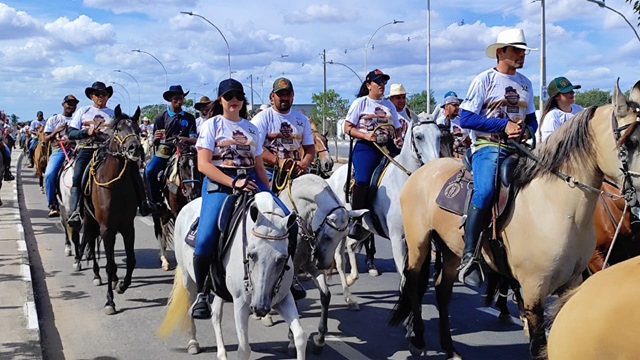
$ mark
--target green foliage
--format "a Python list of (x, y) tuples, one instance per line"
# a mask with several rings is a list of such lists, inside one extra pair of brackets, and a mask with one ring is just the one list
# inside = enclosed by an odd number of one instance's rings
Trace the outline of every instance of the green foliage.
[(540, 109), (539, 102), (540, 104), (540, 97), (538, 95), (534, 95), (534, 108), (536, 109)]
[(11, 114), (9, 117), (11, 123), (15, 125), (16, 124), (17, 124), (20, 118), (16, 115), (15, 114)]
[(348, 100), (341, 98), (339, 94), (333, 89), (328, 89), (326, 93), (312, 93), (312, 102), (315, 106), (312, 111), (311, 121), (315, 123), (318, 129), (322, 131), (323, 109), (326, 99), (326, 107), (323, 115), (326, 117), (326, 129), (329, 136), (335, 136), (336, 122), (346, 116), (349, 104)]
[(626, 2), (632, 4), (634, 12), (638, 14), (638, 26), (640, 26), (640, 0), (626, 0)]
[(589, 90), (575, 93), (575, 103), (586, 108), (590, 106), (599, 106), (611, 103), (611, 92), (598, 89), (591, 89)]
[[(427, 95), (427, 91), (423, 90), (422, 92), (410, 95), (407, 99), (407, 103), (406, 106), (410, 109), (419, 114), (420, 113), (426, 110)], [(435, 99), (433, 93), (433, 89), (430, 92), (430, 108), (428, 112), (431, 114), (435, 108), (437, 103)]]

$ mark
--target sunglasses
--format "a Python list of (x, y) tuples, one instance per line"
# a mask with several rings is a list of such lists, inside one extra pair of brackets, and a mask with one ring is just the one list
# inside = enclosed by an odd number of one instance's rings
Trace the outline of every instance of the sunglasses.
[(92, 94), (98, 97), (104, 97), (108, 96), (108, 92), (104, 91), (97, 91)]
[(222, 96), (226, 101), (230, 101), (234, 98), (235, 98), (239, 101), (244, 101), (245, 99), (245, 95), (241, 92), (235, 91), (231, 91), (222, 95)]
[(388, 81), (382, 78), (377, 78), (379, 79), (372, 80), (370, 81), (374, 82), (379, 85), (386, 85)]

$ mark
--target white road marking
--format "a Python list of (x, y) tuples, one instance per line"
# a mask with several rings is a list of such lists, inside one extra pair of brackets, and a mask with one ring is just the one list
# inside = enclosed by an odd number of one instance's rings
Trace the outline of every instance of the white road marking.
[(27, 250), (26, 242), (23, 240), (19, 240), (17, 241), (18, 247), (18, 251), (22, 251), (26, 252)]
[(38, 319), (35, 303), (31, 301), (29, 301), (25, 303), (24, 308), (24, 312), (27, 319), (27, 328), (30, 329), (37, 329), (39, 328)]
[(31, 275), (30, 266), (25, 264), (21, 264), (21, 272), (23, 281), (30, 282), (32, 281)]
[(352, 347), (350, 346), (341, 339), (335, 336), (327, 335), (325, 338), (325, 343), (337, 352), (344, 356), (346, 358), (352, 360), (369, 360), (369, 358), (365, 356)]

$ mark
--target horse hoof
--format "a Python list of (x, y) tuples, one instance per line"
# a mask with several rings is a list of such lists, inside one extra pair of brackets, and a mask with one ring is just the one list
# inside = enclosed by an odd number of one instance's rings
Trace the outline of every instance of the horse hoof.
[(70, 256), (72, 255), (72, 251), (70, 246), (69, 245), (65, 245), (65, 256)]
[(376, 277), (380, 275), (379, 270), (378, 272), (377, 268), (373, 267), (368, 270), (369, 275), (373, 277)]
[(82, 270), (82, 266), (80, 262), (77, 262), (73, 264), (73, 267), (75, 271), (80, 271)]
[(100, 286), (102, 285), (101, 278), (97, 277), (99, 278), (94, 278), (93, 281), (93, 285), (96, 286)]
[(347, 303), (348, 309), (348, 310), (353, 311), (360, 311), (360, 307), (358, 303), (356, 302), (349, 302), (351, 303)]
[(168, 271), (170, 270), (170, 266), (168, 262), (164, 263), (163, 263), (161, 267), (163, 269), (161, 270)]
[(124, 286), (123, 280), (119, 282), (118, 281), (114, 287), (116, 293), (121, 294), (125, 294), (123, 293), (127, 290), (126, 289)]
[(312, 350), (313, 354), (317, 355), (321, 354), (324, 348), (325, 344), (324, 339), (320, 339), (320, 335), (316, 333), (313, 337), (313, 345)]
[(347, 276), (346, 281), (347, 286), (351, 286), (357, 281), (358, 277)]
[(448, 360), (463, 360), (463, 357), (459, 355), (460, 354), (454, 352), (452, 356), (447, 359)]
[(193, 355), (200, 353), (200, 349), (199, 344), (198, 342), (194, 340), (190, 340), (188, 344), (187, 349), (188, 354)]
[(297, 354), (297, 350), (295, 346), (296, 345), (289, 344), (287, 350), (287, 352), (289, 357), (293, 357), (295, 358)]
[(409, 350), (413, 357), (414, 356), (421, 356), (426, 353), (426, 350), (424, 349), (420, 349), (416, 347), (412, 344), (410, 344), (409, 349)]
[(504, 325), (511, 325), (515, 324), (515, 322), (509, 313), (500, 313), (498, 317), (499, 322)]
[(107, 315), (112, 315), (116, 314), (116, 310), (114, 305), (106, 305), (104, 309), (104, 313)]
[(273, 320), (271, 315), (267, 315), (267, 316), (261, 318), (261, 322), (263, 326), (268, 327), (272, 327), (274, 324)]

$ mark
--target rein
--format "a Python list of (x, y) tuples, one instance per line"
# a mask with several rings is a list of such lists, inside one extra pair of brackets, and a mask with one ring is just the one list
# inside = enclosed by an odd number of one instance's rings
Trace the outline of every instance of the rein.
[[(415, 143), (414, 128), (420, 125), (431, 124), (436, 125), (436, 122), (432, 120), (426, 120), (428, 121), (423, 121), (412, 124), (411, 141), (410, 140), (411, 149), (418, 160), (420, 162), (421, 166), (425, 164), (421, 156), (417, 151), (417, 147)], [(391, 156), (388, 150), (385, 146), (381, 146), (375, 142), (373, 143), (385, 157), (392, 163), (410, 177), (412, 174), (412, 172), (408, 170)], [(374, 133), (380, 126), (388, 126), (391, 124), (379, 124), (374, 130)]]
[[(279, 169), (277, 178), (275, 175), (273, 180), (275, 184), (276, 190), (280, 193), (288, 184), (290, 185), (293, 172), (295, 168), (295, 162), (292, 158), (288, 158), (283, 161), (282, 165), (278, 166)], [(285, 176), (282, 179), (281, 183), (278, 183), (278, 178), (281, 178), (281, 174), (284, 172)], [(286, 166), (291, 163), (291, 165), (288, 170), (284, 170)]]
[[(122, 152), (112, 152), (107, 149), (107, 154), (108, 154), (117, 158), (121, 157), (125, 159), (124, 164), (119, 174), (114, 178), (106, 182), (102, 183), (98, 182), (96, 178), (96, 174), (97, 170), (96, 165), (96, 155), (98, 151), (94, 151), (91, 162), (91, 166), (89, 172), (90, 178), (96, 185), (100, 186), (105, 187), (121, 179), (125, 172), (127, 167), (126, 155)], [(117, 130), (111, 138), (119, 142), (119, 145), (122, 146), (126, 140), (130, 137), (134, 137), (138, 136), (134, 133), (127, 134), (124, 138), (119, 138)], [(89, 188), (91, 181), (87, 182), (87, 188)], [(86, 194), (88, 189), (85, 189)]]

